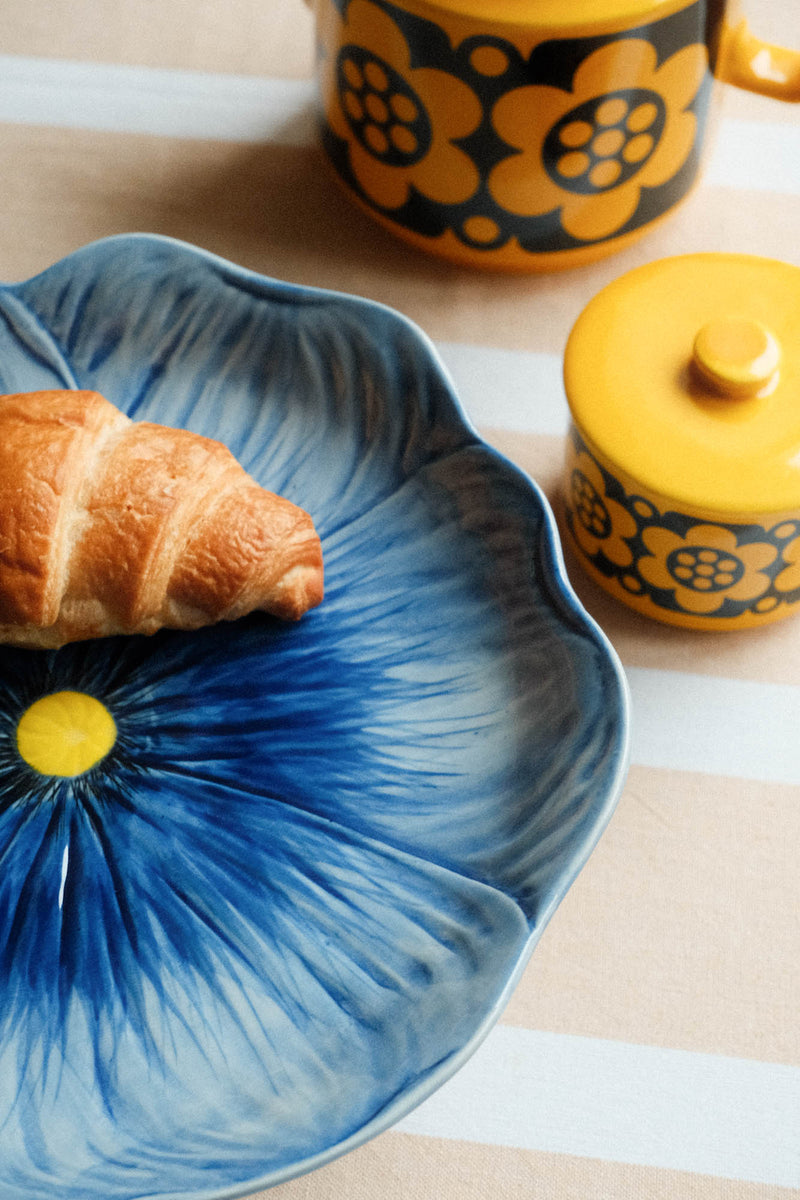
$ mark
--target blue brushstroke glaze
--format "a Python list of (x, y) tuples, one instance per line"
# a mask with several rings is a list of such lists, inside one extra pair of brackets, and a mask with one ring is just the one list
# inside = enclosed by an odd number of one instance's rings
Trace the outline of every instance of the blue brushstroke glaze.
[[(55, 653), (0, 649), (0, 1200), (204, 1200), (248, 1194), (318, 1165), (391, 1124), (455, 1070), (493, 1023), (549, 917), (592, 849), (616, 803), (625, 768), (627, 700), (618, 660), (566, 584), (552, 517), (536, 486), (475, 436), (427, 339), (403, 317), (365, 300), (273, 282), (168, 239), (137, 235), (96, 242), (24, 283), (0, 289), (0, 392), (62, 386), (97, 389), (135, 418), (191, 428), (224, 441), (259, 481), (307, 508), (322, 534), (327, 599), (296, 626), (259, 616), (197, 632), (75, 644)], [(75, 779), (44, 778), (26, 765), (15, 748), (18, 718), (37, 697), (63, 689), (86, 691), (106, 704), (117, 724), (117, 743), (101, 764)]]

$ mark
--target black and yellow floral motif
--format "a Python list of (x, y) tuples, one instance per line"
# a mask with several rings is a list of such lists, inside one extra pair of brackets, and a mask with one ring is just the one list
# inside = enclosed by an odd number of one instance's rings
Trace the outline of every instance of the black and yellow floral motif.
[(408, 201), (412, 188), (441, 205), (466, 201), (479, 187), (479, 171), (472, 159), (457, 143), (477, 129), (482, 116), (479, 98), (459, 77), (440, 69), (415, 65), (407, 39), (385, 6), (370, 0), (352, 0), (342, 16), (333, 4), (320, 16), (320, 34), (328, 49), (321, 68), (327, 125), (347, 146), (348, 165), (364, 197), (382, 209), (397, 210)]
[(800, 537), (794, 537), (783, 550), (783, 561), (785, 565), (775, 579), (775, 588), (782, 593), (800, 590)]
[(573, 533), (577, 541), (586, 554), (593, 556), (601, 552), (612, 563), (621, 567), (629, 565), (634, 558), (627, 540), (636, 533), (636, 522), (622, 505), (607, 494), (604, 476), (594, 459), (587, 452), (579, 452), (570, 458), (568, 471), (571, 505), (574, 516)]
[(578, 521), (588, 532), (601, 541), (609, 536), (612, 528), (608, 509), (591, 482), (583, 472), (574, 469), (571, 478), (573, 504)]
[(642, 539), (649, 553), (640, 557), (637, 564), (640, 575), (652, 588), (672, 592), (676, 607), (690, 614), (709, 614), (717, 612), (726, 600), (751, 602), (762, 596), (770, 586), (770, 578), (763, 570), (774, 562), (777, 552), (775, 547), (764, 542), (739, 543), (736, 533), (730, 528), (719, 524), (699, 523), (692, 526), (683, 536), (669, 529), (653, 525), (643, 530)]
[(431, 124), (422, 101), (409, 84), (393, 67), (376, 55), (357, 46), (349, 45), (339, 53), (337, 68), (338, 97), (353, 135), (366, 151), (389, 166), (409, 167), (424, 158), (431, 148), (432, 140)]
[(336, 170), (354, 194), (395, 232), (450, 258), (511, 268), (591, 261), (605, 252), (604, 243), (634, 235), (676, 205), (696, 178), (713, 78), (705, 39), (719, 18), (707, 0), (694, 0), (668, 16), (624, 33), (547, 40), (531, 47), (529, 38), (488, 20), (467, 33), (388, 0), (318, 0), (318, 78), (324, 115), (323, 142)]
[(659, 66), (656, 49), (648, 40), (629, 38), (607, 43), (586, 58), (575, 73), (572, 91), (545, 85), (534, 85), (508, 92), (497, 102), (492, 119), (500, 136), (519, 152), (494, 166), (488, 186), (498, 203), (511, 212), (529, 216), (543, 215), (558, 208), (565, 231), (588, 242), (611, 236), (628, 222), (638, 206), (642, 188), (659, 186), (678, 173), (688, 157), (697, 135), (697, 119), (690, 109), (707, 69), (707, 51), (703, 44), (688, 45)]
[(697, 519), (685, 513), (660, 509), (653, 500), (628, 492), (620, 481), (594, 458), (573, 425), (569, 439), (563, 492), (566, 526), (576, 549), (596, 579), (626, 603), (668, 621), (674, 618), (678, 623), (737, 627), (778, 617), (800, 604), (800, 524), (795, 520), (781, 520), (766, 526)]
[(563, 115), (549, 131), (543, 145), (543, 161), (547, 171), (558, 186), (583, 195), (593, 195), (624, 184), (648, 163), (661, 140), (666, 122), (667, 108), (658, 92), (640, 88), (629, 88), (602, 95), (583, 102)]

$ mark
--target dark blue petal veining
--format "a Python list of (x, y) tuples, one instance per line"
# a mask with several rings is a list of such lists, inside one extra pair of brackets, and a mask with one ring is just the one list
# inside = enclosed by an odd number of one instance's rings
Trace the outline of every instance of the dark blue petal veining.
[[(480, 440), (465, 419), (430, 342), (402, 316), (364, 300), (272, 281), (171, 240), (134, 234), (90, 245), (25, 283), (0, 288), (0, 391), (72, 386), (97, 389), (133, 417), (189, 428), (224, 441), (258, 480), (308, 509), (322, 534), (327, 598), (295, 626), (259, 616), (197, 632), (89, 642), (46, 653), (0, 648), (0, 1200), (220, 1200), (264, 1188), (320, 1164), (390, 1125), (452, 1073), (495, 1022), (538, 937), (610, 818), (626, 767), (627, 694), (617, 658), (566, 584), (553, 518), (537, 487)], [(62, 690), (85, 691), (106, 705), (117, 726), (116, 743), (96, 766), (72, 779), (40, 775), (17, 752), (16, 725), (35, 699)]]

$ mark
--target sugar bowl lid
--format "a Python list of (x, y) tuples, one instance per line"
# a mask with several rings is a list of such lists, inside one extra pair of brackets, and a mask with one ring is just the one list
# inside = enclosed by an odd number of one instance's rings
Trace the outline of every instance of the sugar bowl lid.
[(565, 387), (575, 425), (600, 458), (645, 490), (671, 501), (681, 511), (722, 514), (737, 520), (800, 509), (800, 268), (779, 261), (749, 255), (702, 253), (657, 260), (619, 277), (595, 296), (578, 318), (569, 337), (564, 362)]

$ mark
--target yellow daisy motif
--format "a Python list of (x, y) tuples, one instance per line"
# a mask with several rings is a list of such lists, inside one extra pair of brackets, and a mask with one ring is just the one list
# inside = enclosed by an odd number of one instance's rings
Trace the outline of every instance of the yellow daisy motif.
[(776, 589), (782, 592), (788, 592), (800, 588), (800, 537), (796, 537), (786, 546), (783, 552), (783, 559), (788, 565), (780, 571), (774, 581)]
[(573, 514), (572, 531), (579, 545), (589, 558), (594, 557), (600, 549), (611, 562), (621, 567), (628, 566), (633, 560), (632, 552), (624, 539), (636, 534), (636, 522), (624, 507), (606, 494), (605, 483), (599, 467), (586, 452), (571, 454), (567, 475), (569, 481), (567, 502)]
[(454, 142), (476, 130), (483, 112), (476, 94), (459, 79), (439, 69), (413, 66), (407, 41), (395, 21), (369, 0), (351, 0), (345, 19), (329, 1), (319, 17), (319, 34), (324, 51), (320, 83), (327, 121), (332, 131), (347, 143), (351, 168), (366, 196), (385, 209), (399, 208), (406, 202), (412, 185), (427, 197), (441, 203), (459, 203), (470, 197), (479, 185), (479, 173), (473, 161)]
[(538, 216), (560, 209), (563, 228), (575, 238), (593, 242), (610, 236), (623, 227), (636, 211), (642, 188), (663, 185), (685, 164), (697, 135), (697, 118), (687, 109), (696, 96), (708, 67), (707, 49), (700, 43), (683, 48), (658, 67), (656, 50), (648, 41), (624, 37), (602, 47), (585, 59), (575, 73), (572, 92), (545, 85), (527, 85), (501, 96), (493, 112), (493, 125), (504, 140), (520, 152), (500, 161), (489, 176), (489, 189), (498, 203), (515, 215)]
[(649, 527), (642, 533), (643, 540), (650, 554), (640, 559), (637, 565), (641, 575), (652, 587), (673, 591), (676, 604), (685, 611), (697, 614), (709, 614), (717, 611), (727, 598), (733, 601), (753, 601), (767, 590), (771, 580), (762, 570), (775, 560), (777, 549), (765, 543), (738, 544), (735, 534), (724, 527), (708, 524), (697, 524), (683, 537), (662, 527)]

